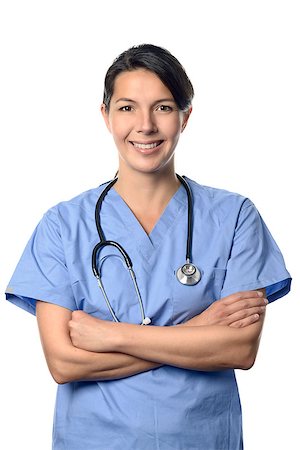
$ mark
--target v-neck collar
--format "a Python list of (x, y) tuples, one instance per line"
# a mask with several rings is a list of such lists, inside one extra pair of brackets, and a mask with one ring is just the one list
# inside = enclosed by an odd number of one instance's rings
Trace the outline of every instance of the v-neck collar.
[(151, 264), (151, 257), (157, 250), (165, 237), (171, 230), (177, 221), (185, 212), (187, 208), (187, 195), (184, 186), (181, 184), (169, 201), (154, 227), (148, 235), (134, 214), (118, 192), (112, 187), (108, 192), (107, 196), (116, 211), (130, 234), (131, 238), (135, 243), (136, 247), (140, 254), (147, 263)]

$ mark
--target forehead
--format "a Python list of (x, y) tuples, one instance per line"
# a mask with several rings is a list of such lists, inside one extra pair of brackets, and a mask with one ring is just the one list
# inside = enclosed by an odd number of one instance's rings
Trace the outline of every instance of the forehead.
[(117, 76), (115, 80), (113, 98), (115, 99), (123, 97), (135, 99), (136, 98), (141, 98), (145, 97), (150, 98), (169, 98), (174, 99), (169, 89), (165, 86), (157, 75), (149, 70), (141, 69), (123, 72)]

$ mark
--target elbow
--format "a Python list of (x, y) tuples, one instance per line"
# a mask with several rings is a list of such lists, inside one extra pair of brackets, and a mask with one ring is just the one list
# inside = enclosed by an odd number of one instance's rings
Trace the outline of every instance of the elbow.
[(68, 368), (68, 364), (64, 361), (57, 359), (51, 361), (47, 361), (48, 367), (51, 375), (53, 379), (56, 383), (60, 385), (65, 384), (69, 382), (74, 381), (71, 376), (70, 372)]
[(54, 371), (50, 372), (52, 376), (52, 377), (57, 384), (62, 385), (67, 383), (71, 381), (70, 379), (63, 374), (59, 372), (52, 372)]
[(252, 368), (255, 362), (256, 357), (248, 357), (250, 358), (245, 358), (243, 362), (242, 360), (241, 366), (238, 368), (244, 370), (248, 370)]
[(256, 359), (257, 353), (257, 346), (250, 345), (244, 350), (246, 351), (242, 352), (240, 363), (240, 367), (237, 368), (244, 370), (248, 370), (251, 369), (254, 365)]
[(63, 370), (63, 369), (56, 366), (49, 366), (49, 370), (52, 377), (55, 382), (60, 385), (65, 384), (71, 381), (67, 375), (66, 371)]

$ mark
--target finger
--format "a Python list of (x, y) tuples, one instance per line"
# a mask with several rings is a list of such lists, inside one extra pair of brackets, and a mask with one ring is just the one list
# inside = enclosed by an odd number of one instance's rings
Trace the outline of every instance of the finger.
[(233, 314), (232, 314), (226, 318), (226, 324), (229, 325), (233, 323), (247, 318), (256, 315), (254, 314), (258, 314), (260, 315), (265, 313), (266, 306), (264, 305), (265, 306), (260, 306), (248, 308), (241, 310), (238, 311)]
[(75, 310), (73, 311), (72, 312), (72, 320), (80, 320), (87, 315), (84, 311), (80, 310)]
[(268, 304), (268, 300), (264, 298), (258, 297), (251, 298), (243, 299), (242, 299), (232, 304), (228, 305), (226, 305), (226, 311), (228, 315), (229, 316), (241, 311), (245, 311), (245, 310), (257, 307), (264, 307)]
[(263, 293), (260, 291), (253, 290), (251, 291), (243, 291), (235, 293), (221, 299), (219, 300), (222, 301), (227, 305), (228, 305), (232, 304), (241, 300), (253, 298), (256, 299), (263, 298)]
[(246, 318), (235, 322), (229, 325), (231, 327), (238, 328), (242, 328), (250, 325), (259, 321), (260, 317), (260, 315), (259, 314), (255, 314)]

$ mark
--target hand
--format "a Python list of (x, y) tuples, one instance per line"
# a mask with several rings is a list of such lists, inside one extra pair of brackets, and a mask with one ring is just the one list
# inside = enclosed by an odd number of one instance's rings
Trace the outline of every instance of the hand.
[(74, 346), (81, 349), (93, 352), (108, 352), (113, 351), (113, 340), (116, 331), (115, 326), (119, 325), (112, 322), (101, 320), (94, 317), (80, 310), (72, 311), (72, 318), (69, 322), (70, 337)]
[(265, 311), (266, 305), (268, 302), (266, 298), (263, 298), (263, 292), (259, 291), (242, 291), (228, 296), (214, 302), (204, 311), (200, 314), (194, 317), (185, 323), (184, 326), (224, 325), (239, 328), (247, 326), (258, 321), (260, 317)]

